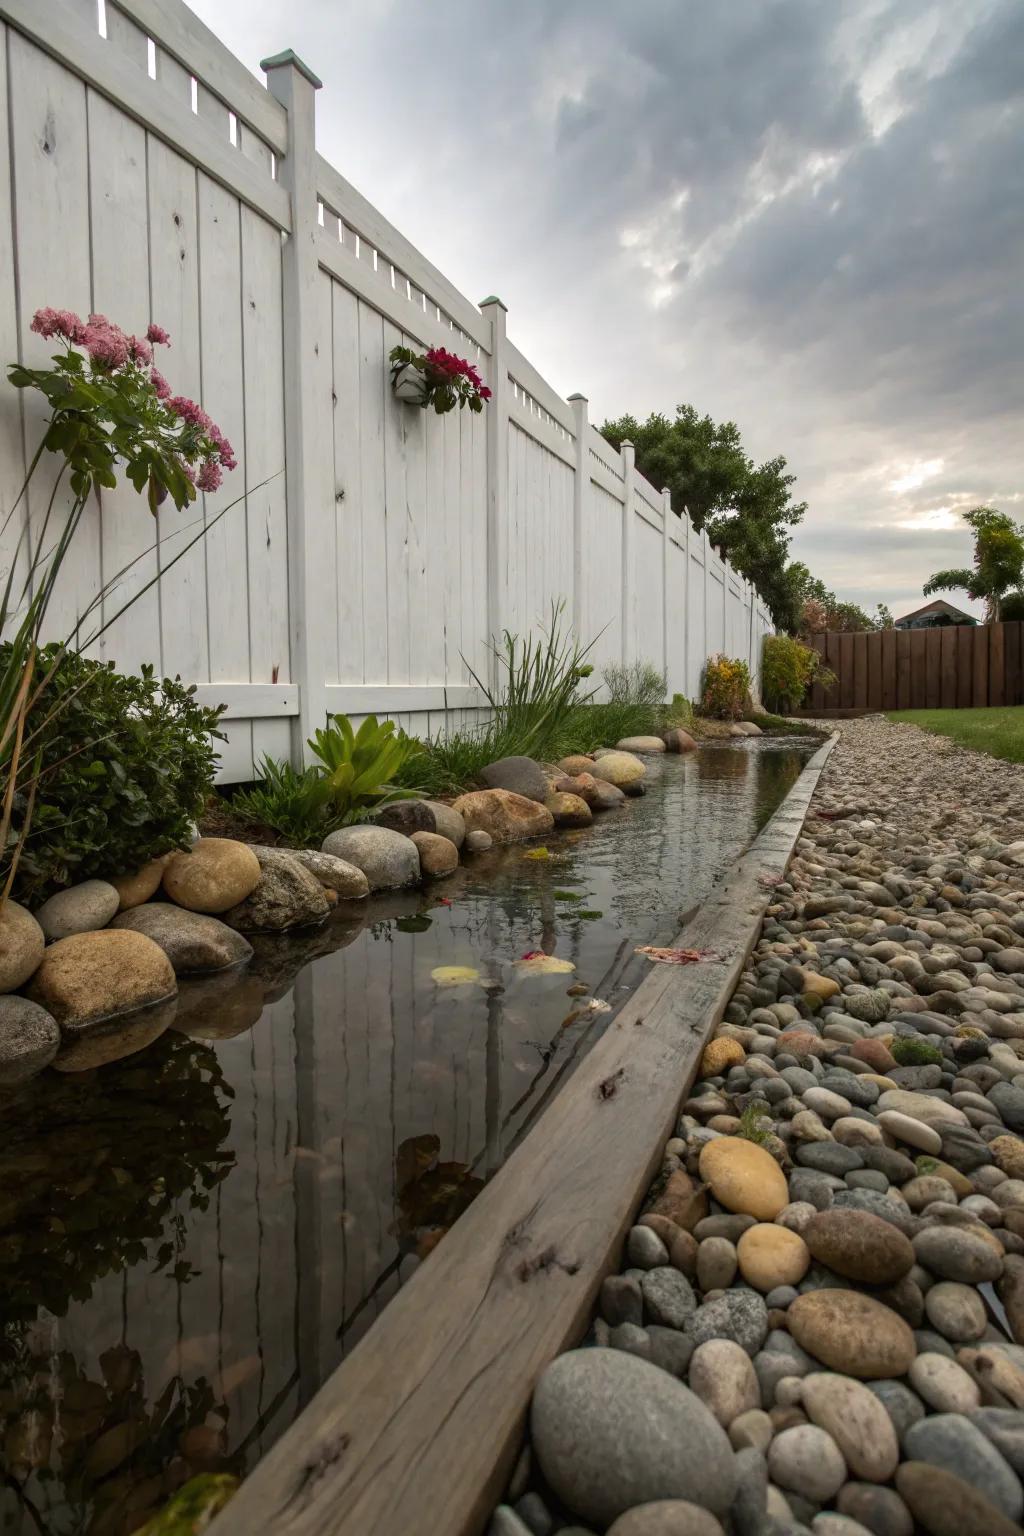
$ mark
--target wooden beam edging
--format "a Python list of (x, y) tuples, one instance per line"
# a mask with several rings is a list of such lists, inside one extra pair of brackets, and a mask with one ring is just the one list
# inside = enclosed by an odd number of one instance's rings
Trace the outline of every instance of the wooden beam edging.
[(601, 1280), (618, 1258), (622, 1240), (649, 1186), (695, 1076), (704, 1044), (721, 1018), (760, 931), (772, 890), (763, 877), (784, 874), (804, 823), (811, 796), (836, 739), (833, 735), (811, 758), (786, 799), (745, 854), (731, 867), (680, 937), (689, 946), (713, 949), (727, 958), (690, 967), (655, 965), (527, 1137), (276, 1445), (259, 1463), (209, 1531), (214, 1536), (478, 1536), (502, 1493), (520, 1443), (533, 1385), (550, 1359), (579, 1340), (590, 1320)]

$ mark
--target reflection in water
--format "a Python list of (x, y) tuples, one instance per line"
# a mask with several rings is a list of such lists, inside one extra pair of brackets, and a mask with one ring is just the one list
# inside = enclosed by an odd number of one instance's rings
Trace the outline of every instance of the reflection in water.
[[(430, 890), (395, 893), (297, 940), (262, 939), (240, 985), (219, 978), (183, 989), (173, 1027), (130, 1058), (72, 1074), (45, 1073), (0, 1105), (5, 1129), (0, 1158), (0, 1534), (130, 1536), (151, 1509), (198, 1469), (245, 1471), (275, 1440), (526, 1132), (650, 966), (633, 947), (672, 942), (680, 921), (771, 812), (799, 772), (804, 752), (743, 743), (651, 763), (649, 795), (551, 842), (547, 860), (527, 859), (524, 848), (493, 849)], [(516, 962), (533, 950), (573, 962), (573, 974), (548, 975)], [(476, 974), (462, 986), (441, 986), (431, 975), (441, 967), (470, 967)]]

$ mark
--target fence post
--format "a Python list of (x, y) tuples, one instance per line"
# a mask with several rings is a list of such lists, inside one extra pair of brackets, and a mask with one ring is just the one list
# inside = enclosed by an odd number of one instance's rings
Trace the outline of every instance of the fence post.
[(633, 658), (632, 614), (633, 610), (634, 485), (635, 459), (634, 445), (628, 439), (621, 442), (621, 454), (623, 469), (623, 497), (621, 596), (621, 661), (627, 666)]
[(299, 687), (299, 714), (293, 720), (293, 759), (302, 763), (307, 738), (324, 723), (327, 712), (327, 641), (326, 576), (332, 565), (326, 546), (328, 520), (316, 497), (316, 463), (323, 446), (317, 441), (317, 287), (319, 276), (316, 243), (318, 224), (315, 166), (315, 94), (322, 83), (290, 49), (261, 61), (270, 92), (288, 114), (287, 153), (278, 166), (278, 180), (289, 196), (292, 226), (282, 252), (285, 437), (291, 672)]
[(683, 672), (684, 676), (683, 691), (687, 698), (693, 698), (690, 689), (690, 626), (689, 619), (691, 576), (690, 540), (692, 524), (688, 508), (684, 503), (681, 520), (684, 530), (684, 582), (681, 596), (684, 618), (683, 636), (684, 650)]
[(701, 530), (701, 547), (703, 567), (702, 573), (703, 587), (703, 629), (702, 642), (703, 660), (701, 664), (702, 673), (709, 656), (708, 645), (709, 622), (708, 605), (710, 552), (711, 548), (706, 525)]
[(662, 488), (661, 497), (663, 524), (662, 559), (663, 560), (662, 581), (663, 632), (662, 637), (666, 694), (668, 692), (670, 660), (669, 653), (669, 637), (670, 633), (669, 612), (669, 581), (668, 577), (671, 552), (670, 532), (672, 511), (670, 490)]
[[(508, 483), (509, 385), (506, 348), (506, 307), (500, 299), (492, 295), (482, 301), (478, 307), (491, 324), (490, 387), (493, 395), (486, 408), (487, 520), (487, 619), (491, 637), (497, 644), (507, 621), (504, 596), (507, 583), (508, 513)], [(490, 657), (491, 681), (496, 682), (497, 657)]]
[(578, 640), (583, 636), (583, 554), (585, 497), (589, 488), (588, 400), (584, 395), (577, 393), (568, 397), (568, 402), (573, 408), (575, 437), (575, 464), (573, 510), (573, 624)]

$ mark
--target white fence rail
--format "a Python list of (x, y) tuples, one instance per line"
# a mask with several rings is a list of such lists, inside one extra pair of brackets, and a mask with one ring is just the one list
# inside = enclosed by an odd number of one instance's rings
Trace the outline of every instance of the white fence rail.
[[(468, 669), (484, 671), (489, 636), (531, 628), (562, 598), (599, 665), (645, 657), (665, 672), (669, 692), (697, 693), (706, 656), (723, 650), (756, 666), (770, 619), (758, 596), (635, 469), (631, 447), (615, 452), (589, 424), (585, 398), (561, 399), (507, 338), (505, 308), (496, 298), (474, 306), (315, 151), (315, 77), (290, 53), (266, 61), (266, 90), (179, 0), (0, 0), (0, 139), (5, 140), (11, 173), (0, 181), (0, 361), (42, 362), (49, 348), (28, 326), (41, 305), (103, 311), (137, 332), (153, 318), (173, 334), (167, 369), (175, 389), (198, 398), (235, 444), (240, 467), (184, 517), (163, 510), (154, 526), (142, 499), (121, 488), (90, 508), (51, 613), (53, 636), (65, 636), (103, 579), (149, 549), (129, 577), (140, 587), (205, 518), (243, 491), (246, 497), (98, 642), (97, 652), (129, 670), (147, 661), (198, 684), (206, 701), (228, 703), (222, 780), (247, 780), (261, 754), (295, 755), (328, 710), (387, 712), (420, 734), (476, 718), (483, 701)], [(388, 352), (397, 343), (442, 344), (477, 361), (494, 396), (481, 417), (463, 412), (442, 417), (397, 403), (390, 391)], [(7, 517), (42, 429), (40, 403), (1, 384), (0, 389), (0, 523)], [(38, 484), (21, 512), (37, 527), (49, 488)], [(0, 545), (0, 564), (9, 565), (20, 529), (14, 518)]]

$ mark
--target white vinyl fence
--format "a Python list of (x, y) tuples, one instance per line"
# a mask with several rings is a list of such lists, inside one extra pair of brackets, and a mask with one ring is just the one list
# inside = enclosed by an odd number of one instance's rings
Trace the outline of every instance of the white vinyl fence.
[[(245, 491), (245, 498), (101, 639), (97, 651), (129, 671), (148, 661), (199, 685), (203, 700), (228, 705), (222, 779), (246, 780), (263, 753), (299, 758), (304, 740), (331, 710), (386, 713), (420, 734), (478, 718), (483, 700), (468, 671), (487, 669), (489, 636), (536, 627), (560, 598), (584, 640), (598, 634), (594, 663), (648, 659), (665, 672), (668, 691), (696, 695), (706, 656), (720, 651), (746, 658), (755, 674), (770, 619), (757, 594), (634, 468), (632, 447), (615, 452), (589, 424), (586, 399), (561, 400), (508, 339), (502, 302), (470, 303), (315, 151), (315, 76), (290, 53), (266, 60), (267, 89), (177, 0), (0, 0), (0, 127), (11, 169), (0, 181), (0, 361), (44, 362), (51, 347), (28, 329), (38, 306), (104, 311), (130, 331), (157, 320), (173, 335), (164, 366), (174, 389), (196, 397), (234, 443), (240, 467), (185, 515), (164, 509), (154, 523), (142, 498), (122, 487), (89, 509), (52, 610), (51, 634), (63, 638), (104, 579), (160, 541), (121, 584), (117, 605), (195, 532), (196, 523)], [(397, 343), (445, 346), (476, 361), (494, 396), (484, 413), (437, 416), (392, 398), (387, 353)], [(44, 421), (39, 401), (0, 384), (0, 522), (13, 503)], [(38, 527), (48, 488), (40, 482), (21, 511)], [(20, 530), (13, 519), (0, 551), (8, 565)]]

